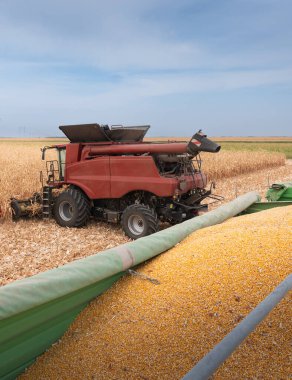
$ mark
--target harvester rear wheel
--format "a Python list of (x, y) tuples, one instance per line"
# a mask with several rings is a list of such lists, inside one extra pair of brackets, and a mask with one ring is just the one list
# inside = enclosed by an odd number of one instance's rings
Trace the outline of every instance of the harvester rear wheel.
[(127, 207), (124, 211), (122, 215), (121, 222), (122, 227), (126, 235), (132, 239), (136, 239), (155, 233), (158, 229), (158, 219), (155, 210), (145, 205), (139, 204), (135, 204)]
[(90, 214), (90, 201), (83, 192), (74, 188), (70, 188), (63, 192), (56, 198), (53, 211), (55, 219), (59, 225), (66, 227), (80, 227), (84, 226), (87, 222), (89, 218)]

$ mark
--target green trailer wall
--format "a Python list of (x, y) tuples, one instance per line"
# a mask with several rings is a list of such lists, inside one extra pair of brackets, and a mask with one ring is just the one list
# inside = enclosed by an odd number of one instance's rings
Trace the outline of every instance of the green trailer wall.
[(262, 211), (277, 207), (283, 207), (292, 205), (292, 182), (285, 182), (283, 183), (275, 183), (267, 190), (266, 196), (267, 202), (256, 202), (252, 204), (240, 214), (248, 214)]
[(54, 342), (60, 338), (81, 310), (94, 298), (106, 290), (124, 274), (126, 270), (135, 266), (169, 249), (193, 232), (199, 229), (220, 223), (231, 217), (235, 216), (255, 202), (259, 201), (259, 194), (252, 192), (237, 198), (233, 201), (210, 212), (136, 241), (122, 245), (65, 265), (61, 267), (9, 284), (0, 288), (0, 378), (4, 380), (14, 379)]
[(281, 183), (274, 183), (268, 190), (266, 196), (267, 200), (270, 201), (274, 202), (278, 201), (283, 202), (281, 201), (288, 202), (288, 201), (292, 202), (292, 182), (285, 182)]
[(292, 201), (288, 202), (289, 201), (274, 201), (276, 202), (270, 201), (272, 202), (256, 202), (251, 205), (241, 213), (239, 215), (249, 214), (266, 210), (277, 207), (283, 207), (292, 205)]

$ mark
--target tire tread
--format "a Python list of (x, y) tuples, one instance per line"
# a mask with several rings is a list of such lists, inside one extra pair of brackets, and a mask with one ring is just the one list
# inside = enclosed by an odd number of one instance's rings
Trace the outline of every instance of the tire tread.
[(148, 205), (140, 204), (135, 204), (128, 206), (124, 211), (121, 218), (121, 224), (123, 229), (127, 236), (133, 239), (134, 238), (139, 238), (139, 236), (135, 237), (134, 237), (128, 229), (127, 224), (127, 217), (129, 213), (135, 213), (135, 211), (140, 213), (143, 214), (143, 215), (147, 222), (147, 232), (140, 237), (145, 236), (146, 236), (154, 233), (158, 231), (158, 218), (156, 213), (154, 209), (149, 207)]
[[(73, 199), (78, 212), (77, 217), (73, 224), (70, 224), (70, 227), (80, 227), (84, 226), (87, 222), (90, 216), (90, 202), (86, 195), (80, 190), (76, 188), (72, 187), (71, 187), (67, 190), (66, 190), (62, 193), (61, 193), (59, 197), (64, 197), (63, 193), (64, 194), (67, 195)], [(66, 223), (62, 222), (62, 220), (57, 217), (56, 218), (56, 222), (57, 220), (58, 224), (66, 226)]]

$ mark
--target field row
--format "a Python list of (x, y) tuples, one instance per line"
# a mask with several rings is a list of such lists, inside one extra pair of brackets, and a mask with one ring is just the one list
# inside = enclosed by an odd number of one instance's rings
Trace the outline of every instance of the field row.
[(285, 155), (281, 153), (255, 152), (234, 151), (222, 151), (217, 154), (209, 154), (207, 153), (201, 154), (203, 171), (206, 172), (210, 180), (219, 180), (257, 171), (261, 169), (279, 167), (285, 165)]
[(285, 154), (287, 159), (292, 159), (292, 142), (281, 141), (277, 142), (256, 142), (240, 141), (242, 142), (234, 141), (225, 141), (221, 142), (217, 141), (222, 145), (222, 150), (227, 151), (240, 151), (263, 152), (276, 152)]

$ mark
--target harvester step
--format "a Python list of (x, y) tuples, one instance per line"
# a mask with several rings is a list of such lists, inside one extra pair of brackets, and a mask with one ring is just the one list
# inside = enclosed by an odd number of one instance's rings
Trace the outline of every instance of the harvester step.
[(42, 210), (42, 214), (44, 219), (49, 219), (51, 215), (52, 199), (52, 188), (47, 186), (46, 185), (43, 189), (43, 199)]

